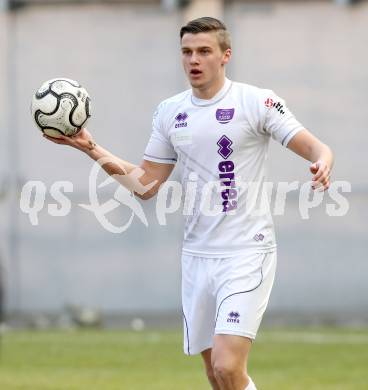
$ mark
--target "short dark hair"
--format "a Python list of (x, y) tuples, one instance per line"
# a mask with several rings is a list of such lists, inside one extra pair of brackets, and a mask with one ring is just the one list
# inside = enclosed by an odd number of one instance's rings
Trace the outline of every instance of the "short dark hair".
[(208, 17), (202, 17), (190, 21), (184, 26), (180, 30), (180, 38), (181, 40), (186, 33), (197, 34), (203, 32), (216, 32), (218, 37), (220, 48), (224, 51), (231, 48), (231, 42), (230, 35), (224, 23), (216, 18)]

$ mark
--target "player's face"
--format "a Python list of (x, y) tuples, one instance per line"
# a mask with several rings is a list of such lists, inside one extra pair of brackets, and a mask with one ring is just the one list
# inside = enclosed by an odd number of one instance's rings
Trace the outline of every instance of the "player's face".
[(214, 31), (207, 33), (199, 33), (195, 34), (187, 33), (182, 37), (181, 46), (183, 67), (190, 83), (193, 88), (208, 88), (222, 80), (224, 75), (224, 65), (228, 63), (231, 55), (231, 49), (227, 49), (224, 53), (220, 47), (217, 35)]

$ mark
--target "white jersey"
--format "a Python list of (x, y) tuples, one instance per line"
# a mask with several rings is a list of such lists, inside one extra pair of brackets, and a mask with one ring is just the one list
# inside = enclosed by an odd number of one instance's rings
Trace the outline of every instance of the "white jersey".
[(161, 163), (177, 164), (183, 189), (183, 197), (185, 222), (183, 248), (183, 253), (204, 257), (227, 257), (246, 252), (250, 250), (263, 253), (273, 251), (276, 245), (272, 219), (266, 198), (259, 199), (264, 180), (269, 139), (273, 138), (285, 146), (295, 134), (303, 128), (286, 106), (284, 101), (271, 91), (232, 81), (226, 79), (224, 86), (211, 100), (202, 100), (193, 96), (191, 89), (166, 100), (159, 105), (153, 119), (153, 131), (144, 155), (145, 160)]

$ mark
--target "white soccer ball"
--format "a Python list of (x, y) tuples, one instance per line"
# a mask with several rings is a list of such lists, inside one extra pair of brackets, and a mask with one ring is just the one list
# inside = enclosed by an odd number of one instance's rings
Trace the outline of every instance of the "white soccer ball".
[(76, 134), (85, 126), (90, 115), (90, 98), (86, 90), (76, 81), (65, 78), (57, 78), (44, 82), (34, 95), (31, 104), (31, 114), (37, 125), (44, 134), (56, 138), (60, 138), (60, 135), (71, 136)]

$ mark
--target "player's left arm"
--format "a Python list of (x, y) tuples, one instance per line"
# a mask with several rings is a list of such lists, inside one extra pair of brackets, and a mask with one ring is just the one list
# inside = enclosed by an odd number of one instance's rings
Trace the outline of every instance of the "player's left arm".
[(310, 170), (313, 175), (312, 180), (312, 188), (315, 189), (320, 188), (324, 190), (328, 190), (330, 183), (330, 176), (333, 164), (334, 157), (330, 148), (307, 130), (303, 129), (294, 135), (287, 145), (287, 147), (295, 153), (313, 163), (310, 166)]

